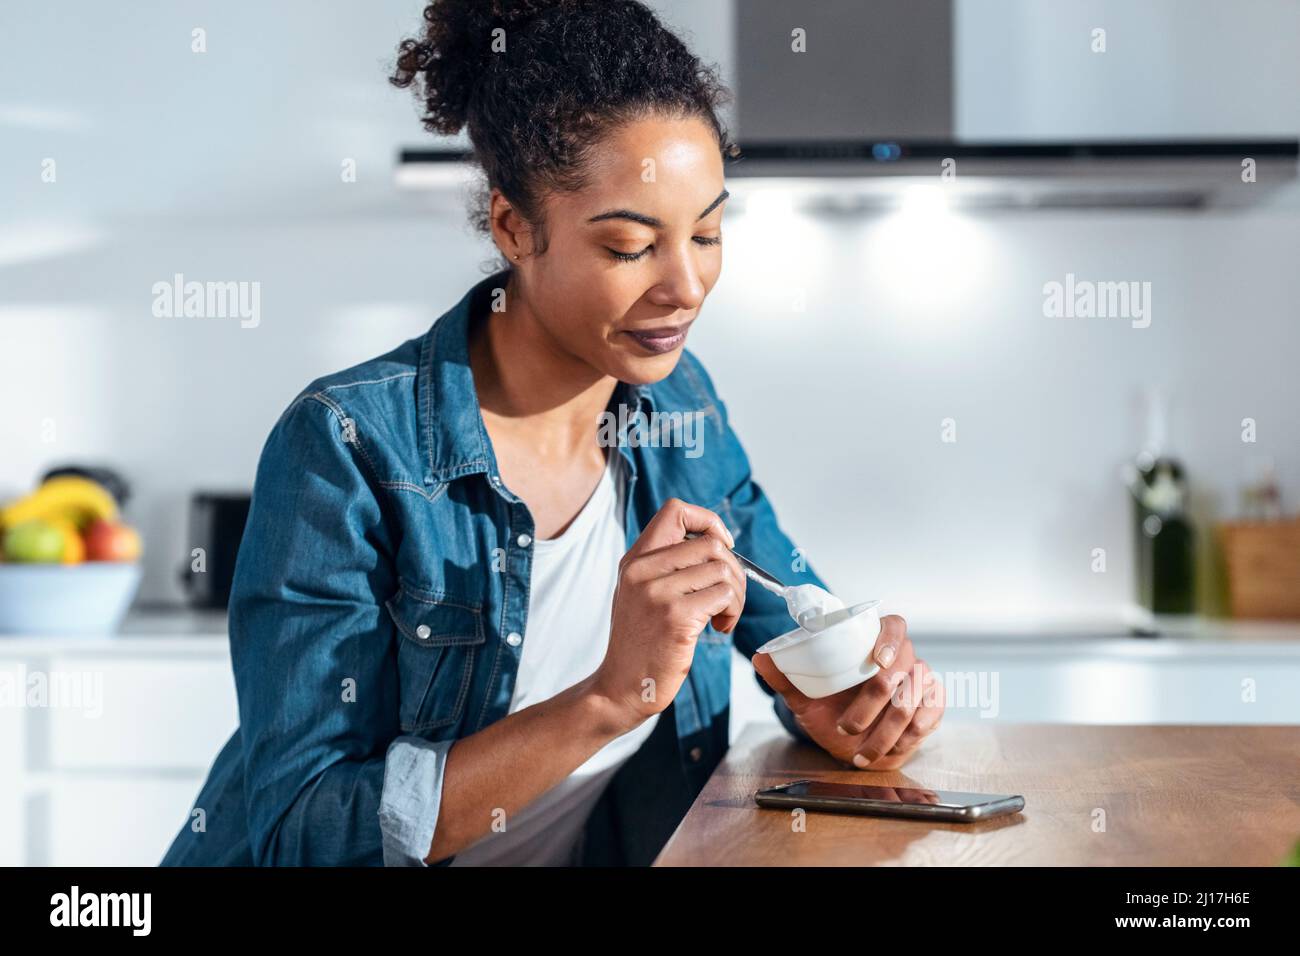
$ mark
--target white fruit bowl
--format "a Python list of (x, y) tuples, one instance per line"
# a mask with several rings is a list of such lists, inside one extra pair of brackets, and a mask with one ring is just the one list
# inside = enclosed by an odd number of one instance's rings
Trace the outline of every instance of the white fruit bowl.
[(0, 563), (0, 635), (107, 635), (116, 632), (140, 584), (141, 568), (138, 562), (87, 562), (75, 565)]

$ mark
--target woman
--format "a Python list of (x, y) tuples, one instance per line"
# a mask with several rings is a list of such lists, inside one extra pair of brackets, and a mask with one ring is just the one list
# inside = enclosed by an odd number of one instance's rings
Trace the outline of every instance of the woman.
[[(726, 749), (732, 643), (776, 694), (777, 715), (792, 733), (861, 768), (898, 769), (940, 721), (941, 693), (892, 695), (895, 681), (927, 678), (899, 617), (887, 617), (874, 655), (883, 672), (858, 687), (819, 701), (802, 697), (756, 648), (793, 626), (781, 599), (747, 585), (729, 546), (772, 568), (788, 567), (793, 549), (751, 471), (707, 373), (683, 343), (720, 271), (726, 135), (714, 113), (724, 94), (719, 82), (647, 9), (632, 0), (441, 0), (426, 7), (423, 36), (402, 42), (393, 82), (423, 96), (426, 129), (450, 135), (466, 125), (488, 186), (477, 216), (506, 265), (471, 288), (427, 333), (380, 357), (310, 384), (280, 417), (264, 448), (233, 590), (229, 625), (242, 724), (219, 756), (164, 864), (646, 863), (653, 859)], [(787, 583), (821, 583), (812, 570), (790, 570)]]

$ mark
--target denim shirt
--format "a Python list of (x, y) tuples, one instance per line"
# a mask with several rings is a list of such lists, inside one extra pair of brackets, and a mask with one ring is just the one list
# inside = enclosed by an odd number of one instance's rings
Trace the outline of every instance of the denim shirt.
[[(453, 743), (507, 716), (527, 629), (534, 525), (527, 506), (504, 483), (480, 412), (468, 357), (470, 323), (489, 320), (489, 298), (509, 277), (505, 270), (480, 280), (424, 334), (377, 358), (310, 383), (276, 421), (262, 453), (230, 600), (229, 628), (240, 725), (218, 755), (190, 815), (162, 864), (424, 865), (437, 825), (447, 754)], [(629, 547), (665, 501), (674, 497), (714, 510), (731, 530), (739, 550), (792, 583), (822, 583), (781, 530), (704, 367), (686, 350), (672, 374), (651, 386), (616, 385), (607, 420), (627, 464), (626, 527)], [(781, 599), (754, 584), (733, 635), (703, 630), (687, 677), (666, 712), (676, 736), (677, 768), (696, 793), (726, 750), (732, 644), (749, 658), (762, 643), (794, 626)], [(792, 734), (807, 739), (777, 694), (777, 715)]]

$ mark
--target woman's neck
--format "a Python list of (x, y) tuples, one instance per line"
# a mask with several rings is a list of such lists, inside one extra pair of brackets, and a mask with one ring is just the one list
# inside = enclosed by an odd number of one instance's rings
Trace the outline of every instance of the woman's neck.
[(505, 312), (490, 312), (472, 326), (469, 347), (470, 363), (479, 403), (485, 418), (516, 433), (526, 432), (536, 453), (543, 456), (569, 454), (592, 446), (600, 414), (606, 409), (618, 380), (595, 369), (576, 356), (563, 350), (521, 298), (507, 289)]

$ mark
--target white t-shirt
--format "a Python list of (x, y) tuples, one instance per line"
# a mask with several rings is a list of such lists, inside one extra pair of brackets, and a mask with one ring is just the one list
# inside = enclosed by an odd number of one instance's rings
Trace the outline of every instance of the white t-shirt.
[[(621, 454), (607, 448), (607, 465), (598, 486), (571, 524), (556, 538), (534, 540), (527, 626), (509, 713), (550, 698), (592, 674), (601, 665), (608, 645), (610, 620), (619, 561), (627, 550), (624, 519), (625, 484)], [(614, 773), (650, 735), (660, 716), (655, 715), (630, 732), (609, 742), (564, 780), (506, 819), (502, 832), (490, 832), (455, 856), (451, 865), (569, 865), (575, 863), (574, 854), (588, 816)]]

